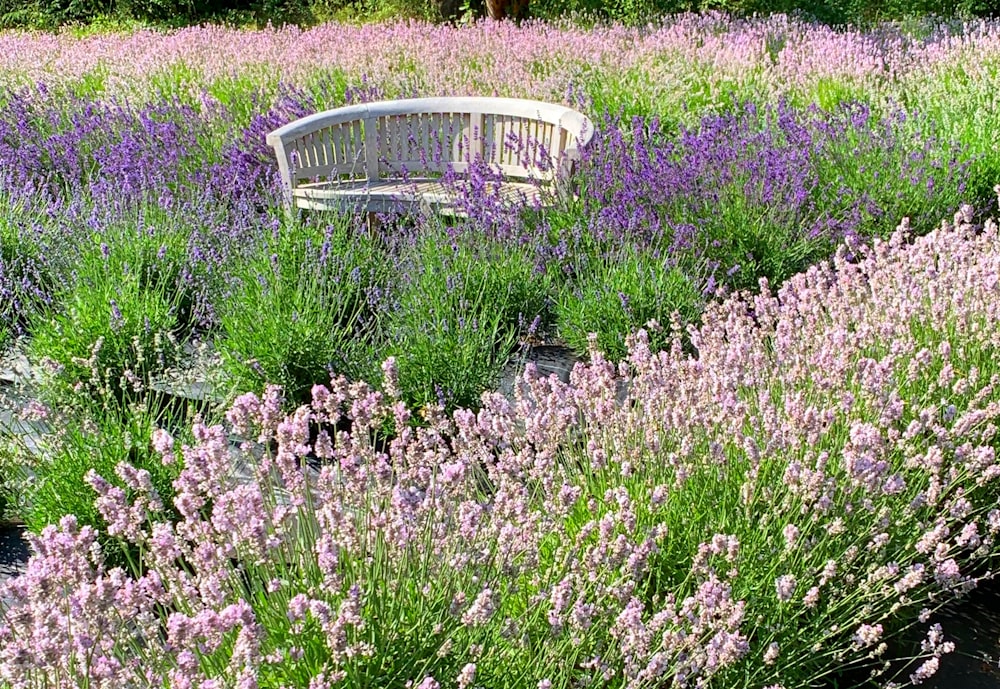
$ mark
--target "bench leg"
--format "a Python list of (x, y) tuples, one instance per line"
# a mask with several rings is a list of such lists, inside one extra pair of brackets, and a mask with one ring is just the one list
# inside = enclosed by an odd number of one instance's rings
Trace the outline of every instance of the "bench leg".
[(366, 215), (366, 226), (369, 236), (373, 239), (377, 238), (381, 234), (382, 226), (382, 222), (377, 212), (368, 211)]

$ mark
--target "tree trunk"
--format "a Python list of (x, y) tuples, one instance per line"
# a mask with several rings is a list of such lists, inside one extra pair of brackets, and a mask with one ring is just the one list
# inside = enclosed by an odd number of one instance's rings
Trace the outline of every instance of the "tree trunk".
[(486, 0), (487, 13), (490, 18), (496, 20), (501, 20), (506, 18), (519, 20), (526, 17), (528, 8), (529, 0)]

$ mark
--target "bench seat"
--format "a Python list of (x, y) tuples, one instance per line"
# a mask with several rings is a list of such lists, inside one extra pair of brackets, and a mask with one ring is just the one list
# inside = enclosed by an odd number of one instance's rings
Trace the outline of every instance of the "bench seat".
[[(292, 192), (296, 207), (315, 210), (363, 211), (371, 213), (385, 213), (419, 209), (425, 207), (437, 212), (462, 215), (452, 210), (456, 204), (456, 193), (462, 190), (464, 184), (460, 181), (448, 185), (433, 179), (406, 180), (356, 180), (299, 184)], [(492, 197), (498, 197), (506, 202), (532, 207), (545, 205), (547, 193), (538, 185), (525, 182), (503, 181), (498, 188), (492, 183), (487, 184), (487, 193)]]

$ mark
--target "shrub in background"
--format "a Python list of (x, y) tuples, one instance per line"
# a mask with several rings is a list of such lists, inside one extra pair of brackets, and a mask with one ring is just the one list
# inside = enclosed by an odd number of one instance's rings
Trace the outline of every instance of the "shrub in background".
[[(468, 14), (498, 16), (497, 12), (489, 13), (487, 0), (201, 0), (30, 0), (0, 0), (0, 28), (20, 27), (53, 28), (63, 24), (101, 22), (110, 18), (121, 22), (141, 22), (174, 27), (213, 21), (224, 21), (261, 26), (291, 23), (306, 25), (333, 18), (378, 20), (400, 18), (455, 20)], [(535, 0), (531, 3), (521, 0), (516, 5), (525, 7), (515, 15), (522, 16), (527, 12), (536, 17), (554, 19), (565, 16), (598, 18), (636, 25), (644, 25), (666, 15), (688, 12), (722, 11), (742, 16), (776, 13), (802, 14), (811, 19), (837, 25), (903, 19), (930, 14), (945, 16), (991, 16), (1000, 12), (996, 0), (823, 0), (816, 1), (796, 0)], [(509, 3), (490, 0), (493, 5), (505, 5)]]
[(801, 15), (809, 19), (832, 25), (850, 25), (861, 26), (883, 21), (901, 20), (930, 15), (950, 17), (996, 16), (1000, 11), (1000, 7), (995, 0), (812, 0), (534, 0), (531, 4), (532, 13), (536, 16), (548, 19), (577, 14), (641, 26), (668, 15), (689, 12), (721, 11), (740, 17), (783, 13)]

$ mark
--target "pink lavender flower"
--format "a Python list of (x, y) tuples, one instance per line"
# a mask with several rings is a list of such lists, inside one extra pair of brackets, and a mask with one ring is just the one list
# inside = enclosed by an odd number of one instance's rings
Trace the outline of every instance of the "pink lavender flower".
[(936, 656), (927, 660), (920, 665), (915, 672), (910, 675), (910, 681), (915, 685), (921, 684), (938, 672), (940, 661)]
[(785, 542), (786, 548), (790, 549), (794, 547), (799, 535), (799, 530), (794, 524), (787, 524), (782, 531)]
[(797, 585), (797, 581), (795, 575), (787, 574), (778, 577), (775, 582), (775, 586), (779, 602), (787, 602), (791, 600), (794, 594)]
[(488, 623), (496, 608), (495, 594), (491, 588), (484, 588), (477, 596), (471, 605), (462, 615), (462, 623), (471, 627), (482, 626)]
[(456, 682), (458, 689), (469, 689), (475, 680), (477, 668), (476, 663), (467, 663), (462, 669), (456, 679)]
[(31, 400), (24, 408), (22, 412), (23, 418), (30, 421), (38, 421), (47, 419), (50, 415), (50, 411), (48, 407), (42, 403), (36, 400)]
[(401, 390), (399, 386), (399, 375), (398, 368), (395, 357), (389, 357), (382, 363), (383, 383), (383, 388), (387, 396), (391, 399), (398, 400), (401, 395)]
[(881, 624), (870, 625), (868, 624), (861, 624), (855, 633), (853, 639), (861, 647), (866, 647), (873, 646), (881, 640), (883, 629)]
[(953, 558), (948, 559), (938, 563), (935, 567), (935, 580), (944, 587), (952, 586), (960, 582), (962, 578), (959, 566)]
[(819, 600), (820, 591), (819, 587), (814, 586), (809, 589), (803, 597), (803, 604), (808, 608), (814, 608), (817, 604)]
[(175, 460), (175, 456), (173, 452), (174, 446), (174, 439), (166, 430), (159, 428), (152, 433), (152, 446), (155, 452), (161, 455), (162, 463), (168, 466), (173, 464)]

